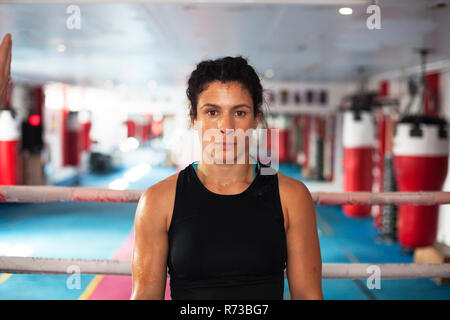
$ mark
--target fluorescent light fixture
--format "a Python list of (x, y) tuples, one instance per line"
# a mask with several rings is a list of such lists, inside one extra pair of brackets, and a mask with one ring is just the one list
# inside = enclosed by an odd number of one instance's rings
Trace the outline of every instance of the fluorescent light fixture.
[(347, 7), (343, 7), (339, 9), (339, 13), (342, 15), (351, 15), (353, 12), (352, 8)]

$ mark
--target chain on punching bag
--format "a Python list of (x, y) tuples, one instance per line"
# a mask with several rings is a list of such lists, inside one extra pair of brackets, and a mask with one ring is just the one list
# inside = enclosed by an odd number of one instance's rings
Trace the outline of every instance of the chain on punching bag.
[[(397, 241), (396, 233), (397, 213), (397, 205), (383, 205), (382, 210), (382, 216), (381, 227), (379, 231), (380, 235), (380, 241), (388, 243), (393, 243)], [(395, 177), (393, 163), (393, 158), (391, 154), (387, 154), (384, 158), (383, 167), (383, 192), (393, 192), (397, 191), (397, 187)]]

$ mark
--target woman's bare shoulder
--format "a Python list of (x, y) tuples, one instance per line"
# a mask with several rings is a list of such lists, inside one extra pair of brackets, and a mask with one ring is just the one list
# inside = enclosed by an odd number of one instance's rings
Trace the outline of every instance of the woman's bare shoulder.
[(280, 189), (283, 189), (284, 192), (289, 194), (293, 193), (298, 195), (298, 192), (309, 192), (309, 191), (305, 184), (301, 181), (290, 177), (280, 172), (277, 173), (278, 177), (278, 180)]
[(162, 180), (150, 186), (143, 192), (143, 196), (149, 198), (154, 201), (155, 200), (160, 200), (163, 202), (169, 200), (166, 198), (175, 195), (176, 185), (179, 173), (177, 172)]
[(164, 217), (160, 217), (167, 219), (168, 213), (172, 212), (175, 196), (177, 179), (178, 179), (179, 172), (178, 172), (148, 187), (142, 194), (139, 201), (138, 208), (139, 215), (143, 218), (149, 215), (164, 215)]
[(286, 225), (286, 230), (289, 226), (289, 219), (290, 215), (294, 215), (298, 213), (297, 207), (298, 207), (297, 203), (303, 203), (309, 200), (311, 196), (309, 191), (305, 184), (301, 181), (290, 177), (279, 172), (277, 174), (278, 178), (280, 198), (283, 210), (285, 213), (285, 218), (288, 222)]

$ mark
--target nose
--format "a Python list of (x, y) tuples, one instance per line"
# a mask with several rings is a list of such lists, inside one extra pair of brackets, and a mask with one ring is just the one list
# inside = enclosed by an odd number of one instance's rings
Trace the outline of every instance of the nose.
[(229, 135), (234, 133), (234, 121), (232, 117), (227, 115), (224, 115), (220, 120), (218, 126), (219, 124), (219, 129), (221, 133), (225, 135)]

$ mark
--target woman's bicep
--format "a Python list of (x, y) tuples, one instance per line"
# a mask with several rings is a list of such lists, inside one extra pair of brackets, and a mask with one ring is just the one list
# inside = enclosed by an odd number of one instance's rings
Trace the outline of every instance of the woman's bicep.
[(289, 286), (291, 294), (291, 299), (323, 299), (321, 284), (322, 278), (322, 266), (320, 248), (317, 230), (316, 213), (314, 203), (308, 190), (302, 183), (297, 183), (292, 190), (293, 194), (288, 205), (289, 227), (286, 233), (288, 250), (287, 273)]
[(148, 189), (141, 198), (136, 209), (135, 222), (135, 237), (133, 250), (132, 267), (132, 276), (133, 286), (132, 299), (164, 299), (167, 270), (167, 261), (168, 241), (166, 227), (166, 216), (164, 213), (164, 207), (159, 204), (153, 192)]

